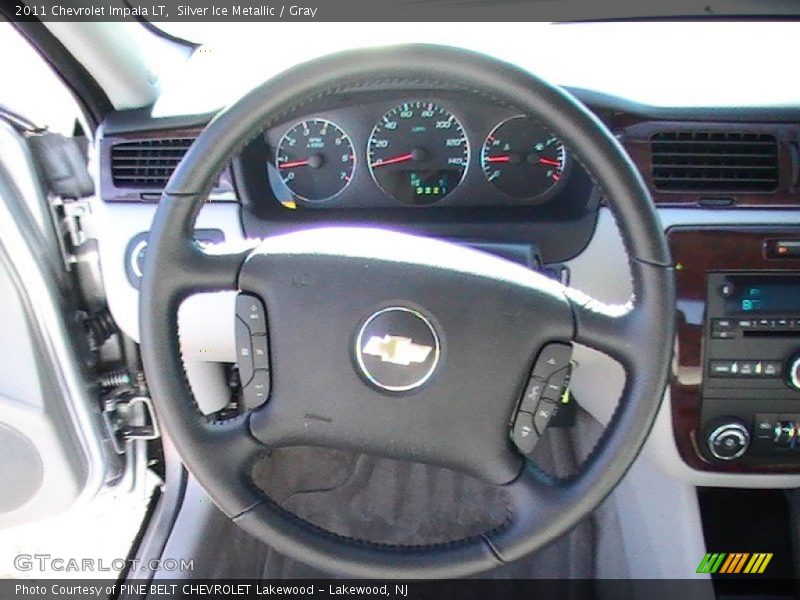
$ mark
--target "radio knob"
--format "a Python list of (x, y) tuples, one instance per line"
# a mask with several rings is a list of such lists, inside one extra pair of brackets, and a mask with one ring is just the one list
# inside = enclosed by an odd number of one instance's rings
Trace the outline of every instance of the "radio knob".
[(732, 420), (722, 423), (714, 428), (708, 436), (707, 441), (709, 450), (714, 457), (720, 460), (728, 461), (736, 459), (742, 456), (748, 449), (750, 442), (750, 435), (748, 430), (743, 423), (737, 420)]
[(800, 353), (796, 353), (790, 360), (788, 364), (787, 375), (787, 382), (789, 386), (796, 390), (800, 391)]

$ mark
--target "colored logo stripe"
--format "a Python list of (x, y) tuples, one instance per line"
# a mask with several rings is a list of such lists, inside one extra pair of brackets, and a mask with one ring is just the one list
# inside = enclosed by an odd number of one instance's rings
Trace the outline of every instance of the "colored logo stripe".
[(696, 571), (698, 573), (703, 573), (714, 574), (718, 573), (725, 574), (737, 574), (741, 573), (752, 574), (762, 574), (773, 557), (773, 553), (707, 553), (699, 565)]
[(716, 573), (726, 556), (726, 553), (707, 553), (697, 569), (696, 573)]
[(757, 553), (752, 555), (751, 559), (744, 571), (746, 573), (763, 573), (774, 555), (771, 553)]

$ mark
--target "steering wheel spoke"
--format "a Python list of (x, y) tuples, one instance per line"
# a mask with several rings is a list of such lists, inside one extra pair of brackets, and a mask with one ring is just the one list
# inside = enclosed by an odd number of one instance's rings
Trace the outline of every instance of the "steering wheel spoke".
[(238, 247), (230, 246), (224, 243), (211, 246), (202, 246), (196, 243), (188, 257), (187, 271), (191, 276), (187, 291), (194, 293), (213, 291), (236, 290), (238, 283), (238, 276), (242, 266), (249, 255), (258, 243), (255, 242)]
[(575, 325), (574, 342), (584, 345), (604, 353), (626, 364), (630, 358), (632, 349), (630, 337), (632, 325), (636, 322), (636, 315), (630, 303), (622, 305), (610, 305), (592, 298), (577, 290), (571, 288), (566, 291), (573, 311)]

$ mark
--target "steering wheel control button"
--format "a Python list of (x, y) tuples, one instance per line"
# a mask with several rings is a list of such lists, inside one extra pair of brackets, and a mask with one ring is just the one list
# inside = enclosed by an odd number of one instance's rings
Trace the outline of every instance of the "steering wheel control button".
[(554, 402), (560, 402), (563, 394), (569, 382), (571, 371), (571, 367), (567, 367), (556, 372), (549, 378), (546, 384), (543, 397)]
[(235, 320), (235, 333), (237, 362), (239, 369), (239, 373), (242, 386), (246, 386), (252, 378), (254, 370), (252, 343), (250, 332), (247, 326), (238, 316)]
[(355, 358), (359, 371), (370, 383), (383, 390), (394, 392), (408, 391), (420, 387), (428, 381), (436, 370), (440, 356), (440, 346), (439, 337), (431, 322), (418, 311), (404, 307), (390, 307), (378, 311), (369, 317), (362, 325), (357, 336), (355, 346)]
[(247, 410), (251, 410), (261, 405), (268, 399), (270, 388), (269, 340), (267, 334), (266, 314), (262, 303), (257, 297), (247, 294), (238, 294), (236, 301), (235, 337), (237, 360), (242, 391), (242, 405)]
[(242, 395), (244, 408), (247, 410), (252, 410), (264, 404), (268, 398), (270, 389), (270, 371), (263, 369), (259, 369), (254, 372), (252, 379), (248, 385), (244, 386)]
[(541, 351), (534, 366), (533, 373), (533, 377), (546, 381), (555, 373), (569, 367), (572, 354), (572, 347), (570, 344), (558, 343), (549, 343)]
[(533, 413), (538, 405), (546, 384), (545, 382), (537, 378), (531, 377), (527, 385), (518, 410)]
[(267, 335), (253, 335), (251, 338), (253, 363), (255, 369), (269, 369), (269, 347)]
[(254, 296), (247, 294), (238, 294), (236, 301), (236, 314), (247, 326), (252, 335), (266, 335), (267, 331), (266, 324), (266, 318), (263, 305), (259, 299)]
[(528, 455), (532, 453), (538, 441), (539, 437), (535, 429), (532, 414), (527, 412), (518, 412), (516, 416), (512, 430), (512, 441), (522, 455)]
[(534, 425), (539, 435), (543, 435), (550, 421), (555, 415), (558, 409), (559, 404), (544, 398), (539, 404), (534, 415)]
[[(512, 439), (520, 452), (526, 455), (531, 452), (539, 438), (544, 432), (551, 420), (557, 413), (570, 380), (572, 345), (560, 343), (550, 343), (543, 348), (536, 361), (515, 416), (511, 434)], [(535, 434), (534, 438), (522, 437), (521, 423), (526, 423), (529, 419), (534, 427)]]
[(746, 427), (739, 421), (729, 421), (722, 424), (712, 430), (708, 437), (707, 441), (709, 450), (716, 459), (727, 461), (734, 460), (742, 456), (748, 449), (750, 442), (750, 434)]

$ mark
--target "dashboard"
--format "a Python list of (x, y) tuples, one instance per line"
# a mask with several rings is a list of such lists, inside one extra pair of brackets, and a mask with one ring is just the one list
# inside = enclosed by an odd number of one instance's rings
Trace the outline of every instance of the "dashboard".
[(531, 116), (518, 109), (462, 90), (405, 87), (401, 89), (374, 89), (343, 92), (307, 103), (286, 114), (248, 143), (230, 166), (243, 209), (242, 220), (247, 236), (262, 237), (289, 228), (314, 224), (384, 225), (391, 222), (407, 230), (443, 238), (533, 245), (543, 262), (558, 263), (578, 253), (587, 243), (595, 224), (599, 199), (589, 176), (566, 147)]
[[(264, 237), (303, 228), (328, 225), (377, 226), (469, 244), (538, 269), (545, 269), (605, 302), (625, 302), (632, 292), (622, 242), (602, 195), (573, 152), (537, 123), (536, 116), (468, 91), (388, 83), (376, 89), (347, 90), (291, 108), (250, 140), (222, 173), (197, 223), (197, 240), (215, 242)], [(698, 484), (749, 485), (769, 479), (779, 486), (800, 476), (800, 458), (786, 432), (800, 433), (800, 413), (794, 406), (800, 396), (800, 330), (780, 323), (800, 323), (800, 308), (763, 316), (774, 330), (718, 332), (720, 325), (733, 319), (718, 297), (718, 278), (746, 276), (765, 283), (772, 277), (796, 279), (800, 263), (797, 208), (800, 204), (800, 112), (793, 109), (676, 109), (647, 107), (590, 92), (571, 90), (613, 131), (648, 185), (669, 239), (676, 265), (678, 335), (669, 402), (665, 402), (651, 442), (656, 458), (669, 471)], [(115, 113), (103, 125), (99, 142), (100, 213), (109, 225), (101, 230), (100, 248), (113, 316), (134, 339), (137, 331), (137, 286), (154, 206), (171, 172), (212, 115), (155, 119), (141, 111)], [(574, 386), (583, 406), (602, 423), (614, 412), (598, 398), (617, 398), (615, 369), (595, 356), (579, 356)], [(233, 309), (199, 304), (193, 309), (205, 325), (195, 344), (195, 361), (230, 362), (228, 332), (203, 317)], [(735, 362), (763, 376), (719, 376), (712, 369)], [(764, 423), (781, 432), (777, 442), (768, 442), (758, 436)], [(740, 445), (732, 459), (721, 454), (729, 438)]]

